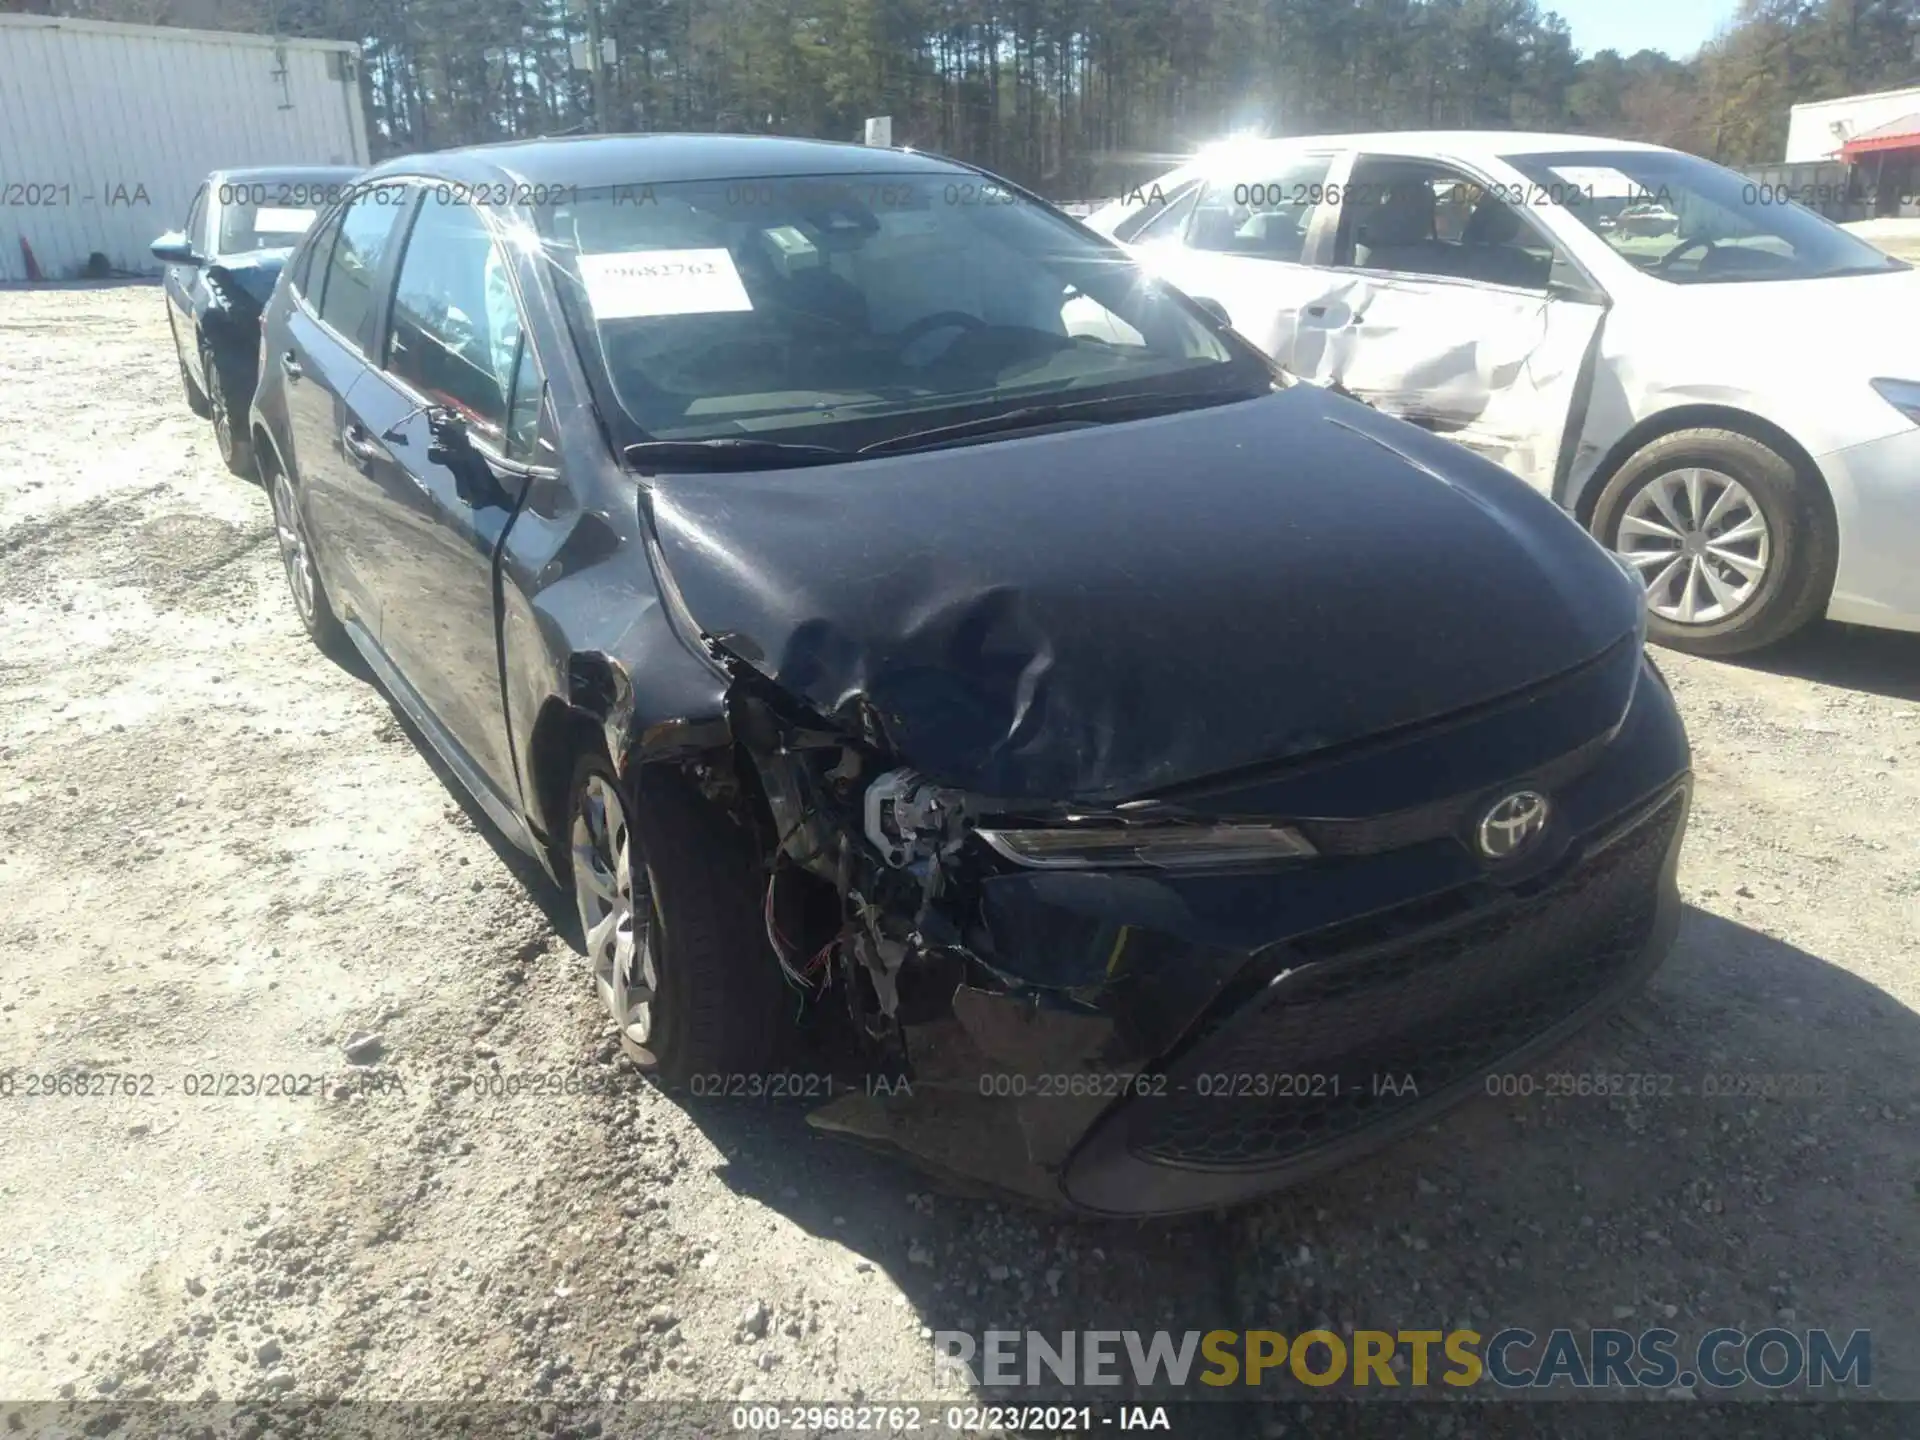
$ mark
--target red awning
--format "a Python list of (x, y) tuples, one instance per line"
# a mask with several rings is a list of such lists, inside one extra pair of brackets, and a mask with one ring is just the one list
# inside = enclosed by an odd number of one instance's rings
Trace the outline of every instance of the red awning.
[(1839, 152), (1840, 157), (1850, 161), (1868, 153), (1902, 150), (1920, 150), (1920, 112), (1916, 112), (1855, 135), (1844, 143)]

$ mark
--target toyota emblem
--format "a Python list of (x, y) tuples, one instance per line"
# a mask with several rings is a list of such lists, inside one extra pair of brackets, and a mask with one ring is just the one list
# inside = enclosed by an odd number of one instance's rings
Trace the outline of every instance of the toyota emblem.
[(1544, 795), (1531, 791), (1518, 791), (1503, 797), (1488, 810), (1479, 823), (1477, 837), (1479, 849), (1487, 859), (1501, 861), (1513, 858), (1531, 846), (1545, 830), (1549, 814), (1549, 803)]

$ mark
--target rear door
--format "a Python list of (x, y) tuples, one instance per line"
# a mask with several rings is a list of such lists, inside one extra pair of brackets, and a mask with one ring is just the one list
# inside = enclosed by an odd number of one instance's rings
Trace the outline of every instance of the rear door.
[(1173, 207), (1142, 230), (1132, 243), (1144, 266), (1194, 297), (1219, 302), (1239, 332), (1285, 366), (1291, 359), (1300, 312), (1325, 289), (1329, 281), (1317, 264), (1330, 245), (1330, 197), (1338, 194), (1340, 155), (1332, 149), (1232, 157), (1211, 165), (1187, 204)]
[(280, 366), (284, 378), (292, 456), (322, 578), (337, 611), (373, 638), (379, 631), (378, 601), (368, 582), (384, 543), (365, 506), (364, 455), (350, 450), (348, 396), (364, 377), (378, 308), (388, 282), (394, 231), (414, 195), (409, 188), (389, 183), (358, 193), (318, 237), (305, 291), (289, 315), (287, 346), (266, 362)]
[(1301, 314), (1289, 367), (1307, 379), (1345, 388), (1375, 407), (1430, 428), (1502, 465), (1543, 490), (1550, 490), (1571, 416), (1582, 399), (1587, 363), (1605, 313), (1605, 295), (1527, 210), (1525, 186), (1493, 180), (1449, 162), (1362, 154), (1341, 193), (1328, 286)]
[(351, 395), (349, 426), (365, 454), (365, 518), (384, 538), (377, 572), (369, 578), (381, 603), (380, 647), (457, 751), (448, 758), (478, 773), (463, 776), (478, 797), (505, 803), (518, 792), (502, 697), (495, 596), (495, 561), (524, 489), (522, 479), (438, 454), (429, 414), (443, 408), (464, 420), (478, 456), (512, 460), (509, 452), (531, 445), (544, 391), (537, 359), (528, 343), (509, 258), (478, 208), (442, 190), (425, 192), (399, 264), (388, 319), (381, 329), (381, 358)]

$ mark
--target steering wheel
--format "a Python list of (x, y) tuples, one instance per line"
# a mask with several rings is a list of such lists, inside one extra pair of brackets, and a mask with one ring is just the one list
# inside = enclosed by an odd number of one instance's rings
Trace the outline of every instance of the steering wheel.
[(1683, 241), (1658, 259), (1650, 268), (1655, 271), (1665, 270), (1681, 255), (1696, 250), (1712, 251), (1716, 242), (1710, 238), (1696, 237)]
[(947, 310), (925, 315), (910, 323), (900, 331), (896, 346), (896, 354), (901, 356), (922, 338), (943, 329), (958, 329), (964, 332), (975, 332), (988, 328), (985, 321), (971, 314), (955, 310)]

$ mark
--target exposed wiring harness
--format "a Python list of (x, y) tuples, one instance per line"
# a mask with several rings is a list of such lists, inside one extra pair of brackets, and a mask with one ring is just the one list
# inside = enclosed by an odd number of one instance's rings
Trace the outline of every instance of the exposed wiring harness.
[(832, 977), (831, 956), (843, 936), (836, 935), (802, 964), (798, 963), (799, 952), (780, 929), (776, 911), (776, 892), (778, 861), (769, 871), (763, 906), (763, 920), (768, 941), (789, 985), (805, 994), (829, 988)]

